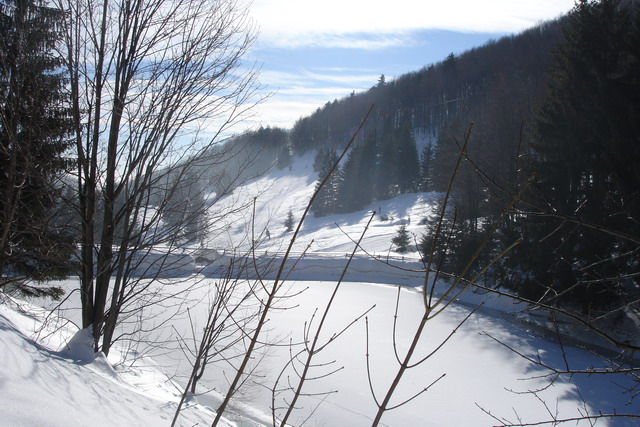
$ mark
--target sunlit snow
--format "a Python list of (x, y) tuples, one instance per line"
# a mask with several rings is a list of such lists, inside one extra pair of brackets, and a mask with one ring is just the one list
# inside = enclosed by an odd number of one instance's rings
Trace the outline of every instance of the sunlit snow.
[[(403, 255), (392, 251), (391, 240), (401, 223), (418, 237), (424, 230), (421, 219), (432, 214), (436, 194), (406, 194), (352, 214), (306, 219), (293, 253), (308, 252), (289, 278), (286, 294), (292, 296), (271, 313), (263, 340), (282, 344), (262, 354), (255, 377), (235, 400), (224, 421), (230, 425), (247, 426), (271, 425), (271, 387), (291, 356), (287, 343), (302, 341), (306, 324), (317, 325), (321, 313), (350, 254), (373, 210), (387, 214), (387, 222), (376, 216), (331, 309), (321, 336), (326, 341), (367, 311), (368, 343), (364, 318), (359, 319), (314, 359), (313, 381), (307, 383), (290, 423), (318, 426), (370, 426), (377, 409), (370, 388), (380, 400), (398, 369), (394, 348), (402, 355), (408, 346), (423, 312), (420, 274), (392, 270), (378, 259), (413, 269), (421, 267), (416, 251)], [(192, 276), (196, 265), (188, 256), (180, 268), (183, 278), (166, 278), (165, 286), (186, 286), (197, 283), (178, 309), (152, 312), (154, 324), (163, 324), (154, 338), (165, 340), (162, 345), (116, 346), (108, 358), (90, 352), (90, 331), (77, 331), (79, 297), (74, 294), (54, 313), (15, 299), (0, 306), (0, 358), (4, 363), (0, 378), (0, 425), (5, 426), (169, 426), (190, 367), (176, 340), (176, 333), (188, 334), (191, 327), (185, 312), (187, 307), (197, 326), (202, 325), (208, 291), (216, 281), (216, 277)], [(383, 416), (381, 426), (491, 426), (498, 422), (487, 413), (504, 420), (531, 422), (549, 419), (550, 415), (565, 418), (600, 412), (626, 411), (623, 390), (627, 379), (610, 376), (578, 376), (560, 378), (552, 383), (541, 369), (507, 348), (561, 367), (566, 356), (575, 370), (603, 363), (588, 351), (569, 346), (562, 348), (545, 335), (545, 330), (524, 321), (523, 307), (505, 299), (468, 292), (426, 325), (413, 363), (433, 352), (468, 315), (479, 300), (486, 306), (477, 312), (433, 355), (405, 374), (390, 406), (398, 405), (437, 380), (427, 392)], [(249, 210), (225, 219), (204, 244), (214, 254), (225, 257), (248, 250), (251, 241), (257, 241), (257, 259), (280, 259), (291, 235), (285, 231), (283, 221), (289, 211), (299, 220), (316, 183), (312, 167), (313, 152), (295, 160), (291, 170), (275, 171), (238, 189), (236, 194), (214, 208), (224, 208), (231, 200), (256, 198), (255, 215)], [(180, 413), (179, 426), (210, 425), (233, 370), (224, 362), (209, 366), (199, 388), (201, 394)], [(69, 292), (78, 286), (75, 278), (61, 283)], [(371, 388), (366, 369), (367, 345), (371, 369)], [(608, 424), (602, 419), (597, 425), (634, 425), (623, 421)], [(394, 315), (399, 294), (398, 316), (394, 339)], [(215, 267), (203, 271), (214, 275)]]

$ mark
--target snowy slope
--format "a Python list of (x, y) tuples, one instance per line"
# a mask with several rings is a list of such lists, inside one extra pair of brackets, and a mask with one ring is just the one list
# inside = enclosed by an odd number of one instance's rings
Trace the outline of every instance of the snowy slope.
[[(546, 363), (562, 366), (562, 352), (556, 344), (526, 331), (518, 330), (507, 320), (477, 312), (443, 347), (421, 365), (408, 371), (391, 401), (392, 406), (402, 402), (444, 374), (443, 378), (426, 393), (408, 404), (385, 414), (382, 420), (384, 426), (495, 426), (495, 421), (479, 409), (479, 405), (499, 417), (530, 422), (548, 418), (543, 401), (561, 417), (579, 416), (581, 412), (595, 413), (626, 410), (625, 399), (613, 381), (629, 386), (631, 382), (623, 377), (575, 376), (571, 381), (563, 377), (551, 385), (549, 379), (540, 377), (545, 372), (497, 343), (488, 334), (528, 355), (539, 357)], [(393, 352), (394, 342), (393, 322), (397, 287), (364, 283), (345, 283), (339, 291), (337, 301), (330, 311), (330, 321), (323, 334), (326, 338), (338, 332), (358, 315), (375, 305), (368, 317), (370, 340), (367, 348), (364, 320), (359, 322), (317, 357), (316, 363), (336, 362), (335, 367), (345, 367), (330, 377), (309, 382), (307, 392), (339, 391), (328, 396), (314, 414), (312, 425), (345, 426), (366, 426), (371, 424), (376, 408), (369, 389), (365, 354), (370, 353), (373, 385), (379, 401), (399, 367)], [(295, 284), (294, 291), (309, 285), (308, 291), (295, 300), (301, 307), (272, 315), (273, 328), (278, 331), (291, 331), (293, 341), (303, 338), (303, 326), (310, 321), (315, 308), (323, 309), (328, 296), (329, 282)], [(469, 313), (470, 308), (454, 305), (441, 316), (428, 323), (413, 361), (417, 361), (433, 352)], [(406, 287), (401, 291), (395, 340), (400, 356), (407, 349), (423, 311), (421, 293)], [(597, 357), (584, 350), (565, 348), (573, 369), (602, 365)], [(279, 348), (271, 355), (270, 370), (278, 372), (289, 357), (288, 349)], [(302, 399), (296, 419), (298, 423), (312, 411), (319, 398)], [(316, 368), (311, 376), (320, 376), (330, 368)], [(536, 396), (522, 393), (529, 390), (541, 390)], [(267, 402), (258, 400), (257, 404), (264, 408)], [(631, 421), (611, 425), (634, 425)]]
[[(428, 392), (383, 417), (381, 426), (491, 426), (498, 422), (480, 408), (511, 421), (534, 422), (548, 419), (550, 414), (565, 417), (611, 412), (638, 412), (638, 408), (629, 404), (623, 388), (633, 386), (626, 377), (576, 375), (551, 382), (540, 369), (488, 336), (553, 365), (564, 366), (563, 351), (568, 353), (572, 370), (602, 365), (602, 361), (589, 352), (568, 346), (561, 350), (556, 343), (522, 327), (518, 312), (523, 308), (505, 300), (468, 293), (427, 325), (415, 359), (431, 354), (469, 313), (471, 304), (483, 299), (491, 309), (476, 313), (431, 358), (406, 374), (391, 404), (402, 402), (444, 374)], [(48, 313), (21, 302), (26, 314), (17, 313), (15, 304), (0, 305), (0, 358), (4, 365), (0, 375), (2, 426), (169, 426), (180, 390), (175, 385), (183, 380), (188, 361), (179, 359), (180, 351), (164, 348), (136, 360), (132, 366), (111, 365), (101, 356), (82, 355), (82, 346), (63, 351), (77, 328), (71, 324), (50, 321), (42, 331), (42, 318)], [(373, 387), (379, 400), (398, 368), (394, 352), (393, 319), (398, 288), (384, 283), (409, 285), (401, 289), (395, 340), (399, 353), (405, 351), (422, 314), (422, 295), (413, 287), (421, 285), (421, 275), (397, 273), (359, 253), (338, 294), (322, 336), (326, 338), (341, 330), (369, 308), (369, 350), (362, 318), (317, 356), (316, 363), (343, 369), (325, 378), (328, 367), (315, 368), (312, 376), (323, 377), (308, 383), (305, 393), (333, 393), (303, 397), (291, 421), (297, 426), (311, 414), (305, 426), (369, 426), (376, 412), (366, 370), (366, 352), (370, 354)], [(272, 311), (264, 341), (302, 341), (305, 322), (310, 323), (315, 309), (322, 311), (355, 241), (363, 231), (371, 210), (381, 211), (394, 219), (385, 222), (376, 217), (362, 242), (367, 252), (407, 267), (419, 267), (416, 253), (400, 256), (389, 251), (392, 238), (401, 223), (417, 236), (425, 229), (418, 221), (433, 212), (433, 195), (409, 194), (371, 205), (362, 211), (346, 215), (307, 219), (293, 251), (300, 254), (310, 244), (310, 251), (293, 272), (287, 294), (296, 296), (286, 302), (290, 309)], [(214, 208), (233, 212), (232, 206), (256, 199), (255, 218), (251, 209), (225, 216), (205, 245), (226, 254), (248, 249), (253, 225), (258, 246), (257, 257), (266, 260), (280, 257), (292, 234), (285, 233), (283, 222), (289, 209), (298, 220), (316, 184), (312, 166), (313, 152), (295, 160), (291, 170), (274, 171), (243, 186)], [(290, 357), (288, 346), (271, 348), (259, 365), (260, 381), (241, 394), (228, 414), (228, 424), (251, 427), (270, 424), (271, 387)], [(210, 425), (216, 407), (232, 373), (226, 363), (210, 365), (201, 383), (200, 405), (193, 405), (180, 416), (180, 425)], [(200, 286), (189, 296), (192, 301), (204, 300), (216, 277), (200, 277)], [(190, 330), (186, 318), (167, 313), (166, 330)], [(597, 425), (632, 426), (634, 422), (600, 420)], [(77, 302), (68, 301), (66, 315), (77, 319)], [(207, 311), (202, 305), (188, 305), (195, 319)], [(185, 278), (195, 266), (190, 261), (184, 268)], [(75, 285), (71, 279), (63, 283), (70, 292)], [(183, 277), (175, 286), (189, 286)]]
[[(535, 421), (547, 418), (548, 407), (562, 417), (578, 416), (582, 413), (629, 411), (621, 387), (632, 386), (626, 377), (583, 376), (561, 379), (550, 385), (549, 379), (538, 377), (545, 372), (488, 338), (487, 333), (529, 355), (541, 357), (546, 363), (561, 364), (563, 355), (558, 345), (527, 332), (515, 329), (509, 321), (477, 313), (429, 360), (406, 375), (392, 403), (400, 402), (441, 376), (446, 375), (425, 394), (407, 405), (385, 414), (382, 425), (393, 426), (488, 426), (496, 424), (479, 406), (498, 416), (513, 420)], [(139, 360), (133, 366), (114, 369), (101, 357), (87, 361), (76, 348), (66, 354), (55, 350), (55, 343), (70, 339), (74, 326), (68, 326), (51, 336), (52, 329), (39, 331), (42, 312), (33, 314), (33, 308), (22, 303), (29, 313), (26, 317), (5, 305), (0, 307), (0, 357), (3, 363), (0, 383), (3, 391), (0, 407), (2, 426), (169, 426), (178, 397), (178, 391), (150, 357)], [(340, 390), (325, 397), (304, 397), (292, 421), (297, 425), (313, 411), (309, 426), (368, 426), (376, 411), (367, 383), (364, 324), (362, 319), (317, 357), (316, 363), (335, 362), (342, 370), (328, 377), (308, 382), (305, 392), (316, 393)], [(329, 321), (323, 334), (325, 338), (341, 330), (358, 315), (375, 305), (368, 315), (373, 384), (378, 396), (386, 390), (397, 367), (393, 351), (393, 319), (397, 289), (391, 286), (352, 282), (344, 284), (330, 313)], [(328, 282), (293, 282), (291, 292), (308, 289), (295, 299), (296, 309), (272, 312), (267, 339), (286, 336), (298, 341), (315, 308), (323, 309), (333, 284)], [(271, 394), (265, 388), (254, 386), (242, 399), (244, 407), (236, 405), (234, 411), (242, 410), (244, 415), (236, 415), (231, 425), (248, 426), (268, 425)], [(421, 358), (440, 344), (468, 313), (470, 309), (454, 305), (444, 315), (429, 324), (418, 351)], [(396, 333), (396, 341), (400, 352), (406, 349), (422, 309), (420, 293), (407, 288), (401, 294), (399, 324)], [(260, 365), (261, 383), (270, 387), (290, 356), (287, 346), (271, 349)], [(200, 406), (192, 406), (182, 412), (179, 425), (210, 425), (213, 412)], [(584, 350), (565, 348), (574, 369), (600, 365), (599, 359)], [(223, 388), (229, 367), (218, 365), (210, 368), (202, 382), (205, 388)], [(199, 402), (215, 408), (221, 399), (217, 392), (198, 397)], [(158, 355), (158, 361), (168, 373), (175, 360)], [(611, 424), (602, 421), (598, 425), (633, 426), (632, 422), (619, 421)], [(312, 371), (313, 376), (322, 376), (328, 368), (318, 368)], [(539, 389), (537, 396), (520, 393)]]
[[(86, 358), (87, 349), (80, 345), (70, 349), (63, 344), (70, 340), (76, 329), (72, 324), (59, 329), (41, 329), (46, 313), (21, 301), (14, 303), (5, 301), (0, 307), (0, 359), (3, 365), (0, 375), (0, 385), (3, 397), (0, 401), (0, 425), (8, 427), (85, 426), (150, 426), (170, 424), (177, 401), (177, 390), (166, 376), (154, 364), (152, 360), (143, 358), (127, 369), (115, 370), (102, 356)], [(185, 410), (179, 424), (189, 426), (211, 420), (212, 412), (200, 406)]]
[[(250, 204), (252, 199), (256, 199), (255, 218), (250, 209), (229, 215), (216, 224), (217, 231), (204, 245), (213, 248), (248, 248), (253, 228), (259, 250), (276, 252), (284, 249), (291, 234), (285, 232), (284, 221), (290, 209), (297, 223), (301, 217), (316, 186), (317, 174), (313, 170), (314, 150), (295, 158), (290, 169), (274, 170), (264, 177), (254, 180), (237, 188), (232, 195), (225, 198), (213, 208), (217, 212), (233, 211), (232, 206), (243, 203)], [(294, 250), (300, 252), (309, 247), (309, 252), (340, 253), (350, 252), (353, 248), (352, 239), (358, 238), (373, 211), (378, 212), (366, 234), (362, 245), (365, 250), (386, 256), (391, 247), (391, 240), (395, 235), (400, 224), (406, 224), (408, 230), (419, 237), (424, 231), (424, 226), (419, 225), (420, 220), (434, 212), (434, 194), (405, 194), (390, 200), (373, 203), (361, 211), (347, 214), (333, 215), (317, 218), (311, 213), (307, 216)], [(382, 222), (380, 214), (389, 216), (390, 220)], [(265, 230), (269, 230), (270, 239), (266, 237)]]

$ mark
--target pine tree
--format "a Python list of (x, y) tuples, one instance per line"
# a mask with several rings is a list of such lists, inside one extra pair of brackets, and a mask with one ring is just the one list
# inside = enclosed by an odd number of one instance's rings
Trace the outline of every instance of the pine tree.
[[(340, 174), (338, 170), (334, 170), (318, 193), (312, 206), (312, 210), (317, 218), (323, 216), (336, 212), (338, 207), (338, 193), (340, 185)], [(324, 179), (330, 172), (338, 159), (337, 154), (332, 150), (328, 150), (322, 156), (320, 160), (322, 162), (319, 166), (318, 179), (316, 185), (316, 191)]]
[(398, 194), (397, 188), (398, 178), (395, 158), (396, 160), (397, 151), (394, 145), (394, 130), (391, 120), (387, 120), (384, 125), (383, 131), (376, 135), (376, 143), (375, 148), (377, 155), (373, 176), (373, 182), (374, 198), (377, 200), (386, 200)]
[[(531, 166), (540, 178), (537, 196), (540, 205), (548, 206), (551, 211), (612, 230), (640, 236), (640, 174), (637, 167), (640, 162), (640, 83), (637, 78), (640, 73), (639, 13), (629, 3), (616, 0), (604, 1), (580, 0), (570, 15), (570, 23), (565, 33), (566, 41), (558, 53), (549, 92), (538, 115), (538, 142), (533, 146)], [(568, 223), (562, 218), (530, 216), (518, 229), (525, 243), (516, 249), (513, 259), (523, 279), (521, 284), (534, 299), (544, 294), (560, 294), (559, 302), (578, 306), (585, 311), (609, 305), (630, 287), (638, 286), (638, 280), (600, 281), (593, 279), (637, 274), (636, 244), (590, 228)]]
[(396, 236), (392, 240), (392, 244), (396, 246), (396, 251), (402, 253), (407, 252), (411, 243), (410, 237), (405, 225), (402, 225), (398, 228)]
[(374, 190), (377, 158), (376, 151), (376, 142), (374, 136), (369, 136), (355, 146), (349, 154), (341, 170), (341, 179), (339, 193), (339, 205), (342, 212), (351, 212), (359, 210), (369, 203), (374, 199)]
[(430, 142), (428, 142), (423, 149), (421, 154), (420, 165), (420, 169), (419, 182), (418, 186), (420, 191), (428, 192), (433, 190), (432, 177), (433, 161), (434, 153), (433, 144)]
[(409, 118), (405, 115), (401, 120), (399, 127), (394, 136), (395, 157), (394, 155), (398, 190), (402, 193), (412, 192), (416, 190), (416, 183), (418, 179), (420, 171), (420, 165), (414, 136)]
[(204, 191), (196, 173), (188, 173), (184, 174), (178, 174), (172, 180), (179, 181), (168, 184), (172, 190), (169, 197), (164, 200), (164, 205), (161, 216), (164, 222), (165, 230), (165, 234), (173, 236), (173, 243), (191, 243), (201, 239), (204, 235), (207, 227), (206, 212), (206, 202), (204, 198)]
[[(6, 270), (28, 279), (41, 280), (65, 277), (71, 269), (70, 257), (73, 250), (73, 240), (69, 234), (52, 228), (51, 223), (57, 200), (55, 179), (70, 164), (61, 157), (70, 143), (71, 122), (65, 86), (65, 76), (60, 72), (61, 58), (55, 55), (55, 47), (60, 38), (57, 28), (64, 17), (63, 12), (46, 6), (45, 2), (36, 0), (10, 0), (0, 3), (0, 163), (4, 171), (0, 176), (0, 273), (3, 277)], [(41, 292), (23, 283), (25, 292)]]
[(286, 232), (290, 232), (293, 231), (295, 224), (295, 220), (293, 216), (292, 210), (290, 209), (284, 222), (285, 230)]
[(316, 154), (314, 158), (313, 165), (313, 170), (318, 173), (320, 173), (320, 172), (324, 166), (326, 161), (330, 154), (330, 150), (324, 147), (321, 147)]
[(280, 142), (280, 144), (276, 146), (276, 165), (278, 169), (283, 169), (283, 168), (291, 166), (292, 161), (292, 157), (288, 141), (284, 141)]

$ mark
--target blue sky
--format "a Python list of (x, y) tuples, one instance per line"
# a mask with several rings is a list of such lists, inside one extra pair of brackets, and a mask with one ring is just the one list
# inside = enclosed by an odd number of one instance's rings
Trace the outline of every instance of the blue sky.
[(290, 127), (298, 118), (308, 115), (328, 101), (371, 88), (382, 73), (389, 80), (443, 59), (450, 53), (457, 54), (496, 38), (521, 31), (545, 20), (554, 18), (571, 10), (574, 0), (439, 0), (402, 0), (386, 1), (368, 0), (252, 0), (250, 15), (259, 29), (258, 39), (246, 58), (261, 67), (260, 81), (273, 95), (257, 108), (253, 125)]

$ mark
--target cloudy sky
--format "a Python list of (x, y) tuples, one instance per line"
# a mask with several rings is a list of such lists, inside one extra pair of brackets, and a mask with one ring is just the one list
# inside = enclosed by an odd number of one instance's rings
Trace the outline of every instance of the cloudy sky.
[(364, 0), (253, 0), (250, 13), (259, 29), (258, 41), (246, 58), (261, 67), (260, 80), (274, 95), (257, 109), (257, 123), (264, 125), (290, 127), (298, 118), (308, 115), (328, 101), (370, 88), (383, 73), (388, 80), (444, 59), (450, 52), (456, 54), (502, 36), (515, 33), (565, 13), (572, 8), (575, 0), (396, 0), (390, 1)]

